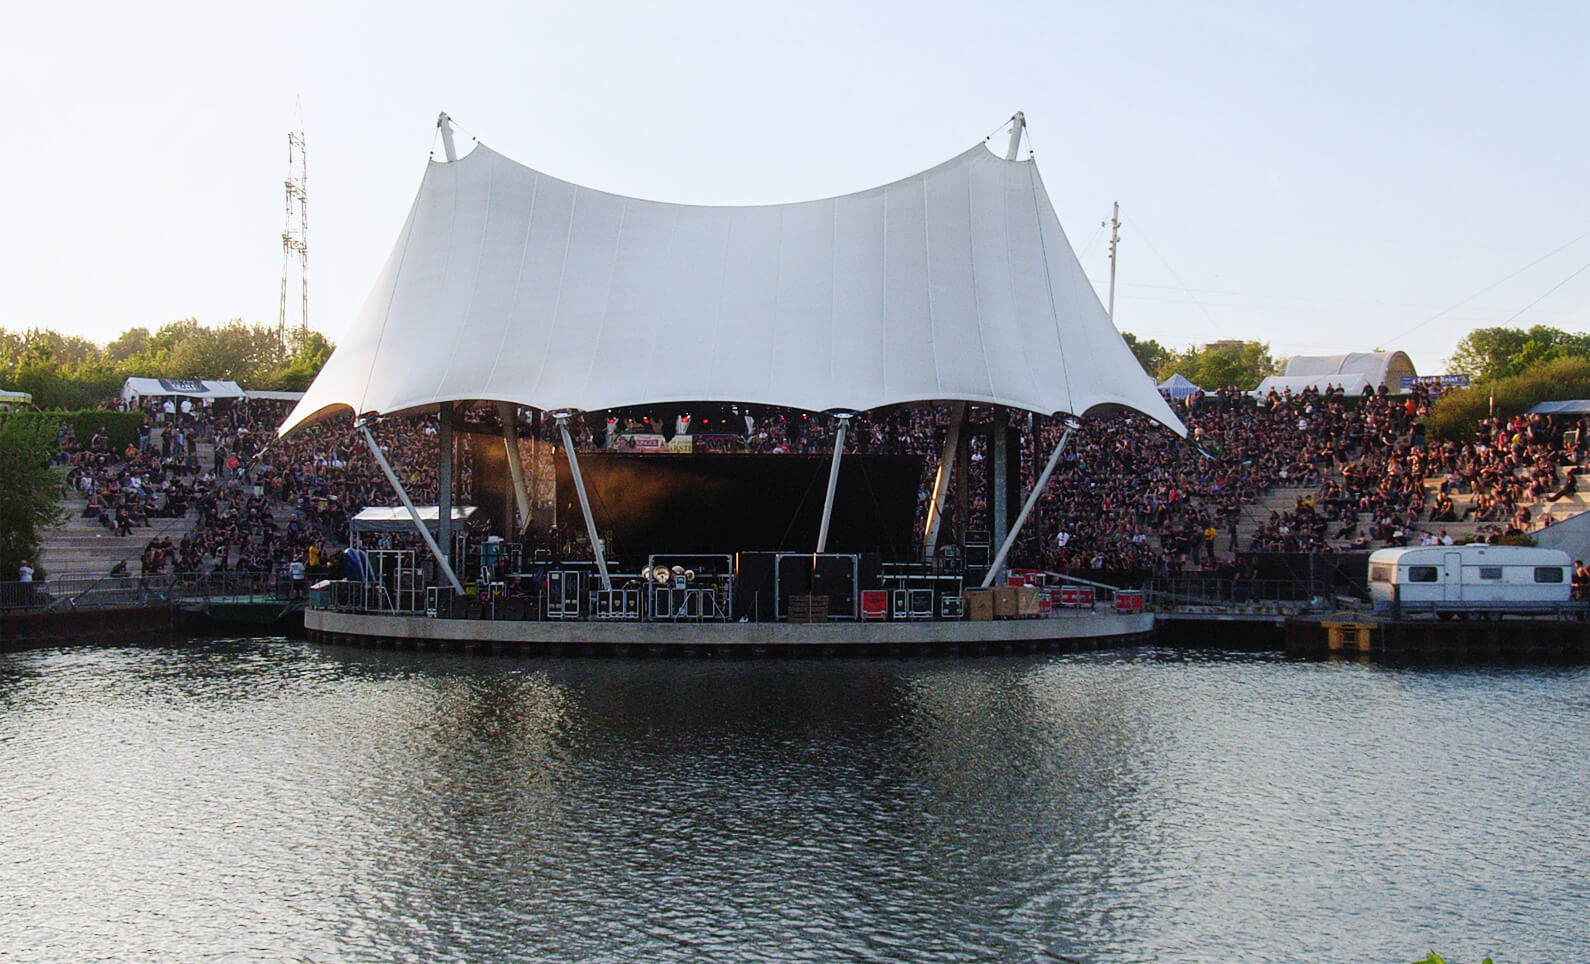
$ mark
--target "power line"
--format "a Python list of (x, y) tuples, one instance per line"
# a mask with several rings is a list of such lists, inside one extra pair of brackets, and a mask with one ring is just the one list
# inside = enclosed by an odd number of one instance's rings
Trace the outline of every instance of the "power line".
[[(1412, 327), (1388, 339), (1387, 343), (1395, 342), (1467, 303), (1496, 288), (1549, 258), (1590, 236), (1590, 232), (1585, 232), (1562, 245), (1548, 252), (1521, 268), (1443, 310)], [(1573, 273), (1575, 275), (1586, 269), (1582, 268)], [(1572, 279), (1572, 275), (1562, 283)]]
[(1512, 322), (1525, 312), (1565, 285), (1575, 277), (1590, 268), (1590, 262), (1587, 262), (1557, 284), (1503, 322), (1504, 326)]

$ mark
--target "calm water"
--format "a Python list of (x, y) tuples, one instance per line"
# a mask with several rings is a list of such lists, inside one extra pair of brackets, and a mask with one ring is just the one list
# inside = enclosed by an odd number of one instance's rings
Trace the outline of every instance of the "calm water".
[(0, 658), (0, 957), (10, 961), (752, 961), (1407, 962), (1433, 947), (1460, 961), (1560, 962), (1590, 959), (1590, 671), (1576, 670), (1404, 670), (1155, 653), (955, 661), (511, 661), (366, 653), (277, 640), (234, 640), (172, 648), (44, 651)]

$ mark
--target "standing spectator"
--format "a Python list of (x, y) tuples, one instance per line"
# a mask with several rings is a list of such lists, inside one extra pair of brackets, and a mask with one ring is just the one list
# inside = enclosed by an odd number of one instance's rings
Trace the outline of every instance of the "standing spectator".
[(31, 607), (34, 603), (33, 588), (32, 583), (34, 572), (25, 559), (19, 564), (18, 580), (21, 584), (18, 591), (17, 600), (23, 607)]

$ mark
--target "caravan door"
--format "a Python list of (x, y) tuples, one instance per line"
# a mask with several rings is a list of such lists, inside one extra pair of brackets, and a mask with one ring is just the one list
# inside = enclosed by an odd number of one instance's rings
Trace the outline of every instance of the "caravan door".
[(1449, 602), (1458, 602), (1462, 600), (1462, 557), (1460, 553), (1454, 552), (1446, 552), (1443, 557), (1442, 585), (1443, 589), (1443, 600)]

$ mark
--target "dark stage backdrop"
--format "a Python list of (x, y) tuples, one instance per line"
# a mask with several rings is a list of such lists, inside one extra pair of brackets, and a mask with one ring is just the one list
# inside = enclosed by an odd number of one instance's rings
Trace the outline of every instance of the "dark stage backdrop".
[[(609, 552), (626, 562), (641, 563), (649, 553), (728, 553), (771, 550), (811, 552), (816, 545), (831, 456), (714, 454), (706, 455), (637, 455), (605, 454), (580, 455), (580, 463), (599, 530), (611, 540)], [(876, 552), (888, 559), (909, 559), (923, 462), (918, 455), (848, 455), (842, 460), (827, 548), (828, 552)], [(558, 525), (583, 531), (584, 524), (566, 457), (560, 451), (557, 464)]]

